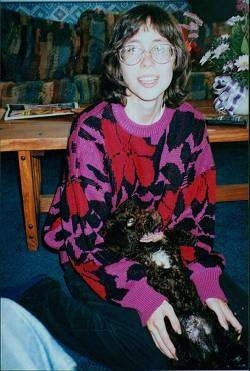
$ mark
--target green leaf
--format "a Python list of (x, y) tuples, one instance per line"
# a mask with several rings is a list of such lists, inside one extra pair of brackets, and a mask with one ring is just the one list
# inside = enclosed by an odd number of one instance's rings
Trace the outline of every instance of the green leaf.
[(231, 44), (233, 49), (238, 52), (241, 52), (241, 48), (242, 42), (244, 35), (243, 28), (242, 30), (242, 25), (241, 25), (237, 23), (232, 27), (231, 42)]
[(242, 54), (249, 54), (249, 46), (248, 41), (246, 37), (247, 36), (244, 36), (241, 47), (241, 50)]

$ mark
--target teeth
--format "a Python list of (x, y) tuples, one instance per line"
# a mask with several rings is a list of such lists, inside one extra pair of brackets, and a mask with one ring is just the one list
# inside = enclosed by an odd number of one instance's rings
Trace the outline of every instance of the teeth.
[(138, 79), (143, 82), (148, 82), (146, 83), (150, 82), (153, 82), (157, 80), (157, 78), (153, 77), (143, 77)]

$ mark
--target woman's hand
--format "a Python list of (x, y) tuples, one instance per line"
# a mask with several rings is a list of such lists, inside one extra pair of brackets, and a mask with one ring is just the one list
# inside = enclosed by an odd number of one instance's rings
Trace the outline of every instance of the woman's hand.
[(233, 313), (225, 302), (220, 299), (214, 298), (208, 298), (207, 300), (206, 298), (206, 303), (209, 308), (214, 311), (217, 316), (219, 322), (222, 327), (226, 330), (230, 329), (229, 328), (228, 324), (230, 324), (234, 327), (235, 331), (239, 334), (238, 339), (240, 338), (242, 330), (242, 326), (236, 318)]
[(157, 347), (164, 354), (168, 357), (172, 359), (177, 359), (176, 350), (167, 332), (164, 320), (167, 316), (174, 330), (179, 334), (181, 334), (181, 328), (180, 323), (176, 315), (172, 306), (165, 300), (151, 315), (147, 322), (147, 327), (150, 332), (154, 342)]

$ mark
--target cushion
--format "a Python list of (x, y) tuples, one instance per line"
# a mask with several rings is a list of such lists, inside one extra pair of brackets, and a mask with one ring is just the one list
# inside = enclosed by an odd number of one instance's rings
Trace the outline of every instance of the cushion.
[(75, 33), (74, 26), (70, 24), (38, 18), (15, 12), (11, 10), (3, 8), (1, 11), (1, 39), (2, 43), (1, 48), (2, 52), (1, 79), (5, 81), (13, 81), (15, 82), (26, 81), (59, 79), (70, 75), (72, 55), (74, 52), (74, 41)]
[(82, 13), (75, 27), (76, 31), (75, 58), (73, 69), (75, 74), (100, 74), (102, 71), (101, 62), (102, 64), (102, 54), (107, 43), (115, 22), (120, 14), (116, 13), (106, 13), (99, 9), (94, 10), (87, 10)]
[(74, 101), (83, 104), (92, 103), (100, 99), (101, 93), (101, 87), (100, 76), (96, 75), (91, 75), (82, 74), (71, 77), (65, 77), (58, 80), (44, 81), (40, 80), (20, 82), (16, 83), (12, 81), (6, 82), (0, 82), (0, 106), (4, 108), (7, 104), (24, 103), (31, 103), (42, 104), (59, 103), (63, 102), (66, 103)]

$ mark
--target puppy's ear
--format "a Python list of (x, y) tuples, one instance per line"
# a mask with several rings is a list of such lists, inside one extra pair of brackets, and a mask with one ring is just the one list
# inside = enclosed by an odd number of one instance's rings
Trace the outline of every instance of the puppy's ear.
[(114, 221), (110, 219), (109, 219), (105, 222), (104, 229), (104, 230), (108, 230), (112, 229), (113, 225), (114, 225)]
[(117, 251), (121, 250), (123, 246), (125, 246), (128, 242), (127, 237), (127, 233), (124, 233), (124, 231), (122, 227), (122, 225), (119, 221), (110, 219), (106, 222), (102, 230), (102, 237), (103, 235), (105, 245), (109, 247), (110, 249), (112, 246), (112, 250)]

